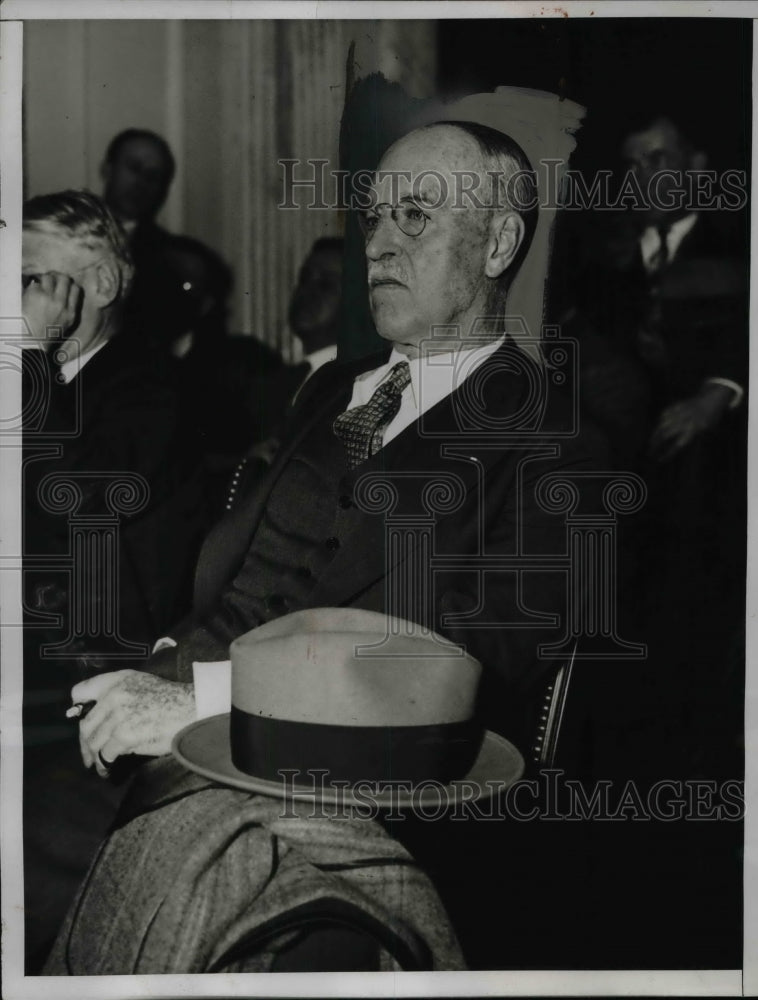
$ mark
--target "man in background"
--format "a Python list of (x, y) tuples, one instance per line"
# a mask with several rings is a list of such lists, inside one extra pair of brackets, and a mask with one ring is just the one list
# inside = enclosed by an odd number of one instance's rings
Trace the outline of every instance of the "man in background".
[[(117, 134), (108, 145), (102, 166), (103, 199), (126, 233), (135, 272), (126, 311), (139, 336), (165, 353), (180, 355), (189, 349), (188, 336), (200, 322), (217, 327), (219, 338), (223, 333), (223, 319), (212, 311), (212, 306), (226, 298), (231, 281), (226, 265), (218, 256), (196, 240), (173, 235), (155, 221), (167, 198), (176, 169), (175, 159), (169, 146), (162, 137), (148, 130), (131, 128)], [(207, 304), (209, 286), (214, 282), (213, 303)]]
[(104, 185), (103, 198), (111, 211), (121, 224), (129, 239), (133, 254), (138, 260), (142, 250), (162, 240), (168, 233), (155, 223), (155, 218), (165, 202), (176, 167), (174, 158), (169, 146), (163, 138), (149, 130), (130, 128), (116, 135), (108, 145), (101, 170)]
[(323, 365), (336, 358), (339, 329), (342, 285), (344, 241), (337, 237), (325, 237), (316, 241), (301, 268), (290, 304), (289, 317), (291, 330), (301, 343), (303, 352), (302, 369), (305, 378), (309, 378)]
[[(115, 786), (90, 781), (79, 765), (76, 727), (60, 727), (71, 682), (118, 665), (142, 666), (155, 639), (188, 607), (190, 574), (204, 527), (204, 502), (194, 443), (181, 409), (178, 387), (171, 369), (130, 331), (124, 308), (132, 277), (132, 262), (121, 228), (101, 200), (87, 192), (69, 191), (34, 198), (25, 204), (22, 235), (23, 309), (28, 342), (23, 353), (25, 402), (24, 453), (24, 529), (26, 625), (24, 658), (26, 890), (28, 954), (32, 956), (53, 932), (113, 813), (121, 793)], [(115, 522), (117, 544), (97, 549), (93, 536)], [(72, 538), (77, 524), (87, 530)]]
[[(748, 317), (747, 219), (734, 197), (720, 204), (718, 173), (709, 171), (704, 137), (688, 133), (679, 120), (656, 107), (630, 121), (620, 146), (626, 189), (633, 192), (623, 213), (598, 212), (598, 230), (584, 243), (593, 253), (574, 287), (574, 317), (570, 330), (581, 339), (583, 365), (582, 402), (614, 437), (620, 461), (644, 475), (649, 497), (629, 534), (623, 561), (629, 576), (624, 611), (637, 617), (650, 647), (650, 669), (655, 685), (655, 715), (687, 719), (677, 765), (686, 773), (736, 774), (741, 768), (741, 747), (745, 573)], [(712, 710), (717, 691), (722, 710)]]
[(253, 419), (260, 409), (264, 410), (270, 431), (266, 438), (255, 445), (242, 464), (246, 478), (261, 474), (271, 463), (278, 447), (287, 413), (307, 381), (324, 365), (336, 359), (340, 331), (344, 241), (338, 237), (323, 237), (314, 243), (300, 270), (289, 308), (289, 325), (294, 336), (300, 341), (303, 357), (296, 365), (284, 365), (272, 376), (265, 373), (260, 377), (254, 377), (255, 391), (248, 393), (248, 405), (253, 408)]
[(636, 352), (651, 373), (658, 410), (650, 443), (653, 456), (662, 462), (673, 458), (706, 433), (716, 430), (729, 413), (741, 406), (746, 376), (746, 329), (740, 322), (739, 300), (745, 290), (740, 235), (728, 213), (701, 206), (693, 197), (676, 198), (688, 178), (694, 178), (705, 170), (707, 157), (670, 118), (659, 116), (627, 134), (622, 146), (622, 158), (651, 200), (644, 211), (635, 213), (637, 225), (636, 250), (628, 265), (644, 285), (643, 309), (636, 332)]

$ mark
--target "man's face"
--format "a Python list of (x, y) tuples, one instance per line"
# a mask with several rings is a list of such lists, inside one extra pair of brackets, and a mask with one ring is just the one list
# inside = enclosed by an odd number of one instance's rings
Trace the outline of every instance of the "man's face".
[(81, 353), (87, 348), (96, 334), (99, 311), (93, 300), (96, 280), (96, 265), (100, 259), (96, 252), (82, 247), (70, 237), (51, 228), (50, 230), (24, 229), (22, 235), (22, 276), (29, 277), (50, 272), (58, 272), (71, 278), (83, 291), (79, 323), (67, 333), (75, 337)]
[(152, 218), (159, 210), (167, 195), (169, 183), (169, 167), (162, 148), (147, 137), (129, 139), (122, 145), (113, 161), (104, 165), (103, 174), (105, 181), (104, 199), (113, 212), (123, 221), (143, 221)]
[(645, 214), (650, 222), (662, 221), (667, 218), (671, 220), (682, 214), (684, 210), (665, 209), (666, 204), (676, 204), (675, 193), (681, 188), (684, 178), (678, 179), (661, 172), (673, 171), (679, 174), (700, 167), (700, 157), (688, 148), (677, 129), (669, 120), (661, 119), (646, 129), (629, 135), (622, 145), (622, 157), (628, 169), (634, 172), (645, 195), (650, 191), (653, 203)]
[(307, 354), (321, 344), (311, 349), (310, 341), (334, 330), (338, 319), (342, 282), (342, 253), (335, 249), (318, 249), (311, 252), (300, 271), (297, 284), (291, 300), (289, 316), (292, 329), (301, 340)]
[[(431, 337), (434, 326), (458, 326), (458, 332), (445, 334), (465, 339), (477, 317), (485, 315), (489, 280), (484, 272), (491, 212), (470, 206), (453, 208), (456, 187), (452, 171), (484, 170), (477, 144), (469, 136), (454, 127), (440, 126), (410, 134), (391, 147), (382, 161), (372, 190), (377, 204), (410, 204), (417, 220), (423, 212), (424, 230), (417, 236), (407, 235), (396, 225), (386, 207), (380, 211), (379, 218), (366, 243), (370, 304), (377, 331), (411, 356), (416, 356), (421, 343)], [(443, 177), (444, 183), (428, 173), (433, 170)], [(392, 176), (382, 178), (382, 171), (390, 172)]]

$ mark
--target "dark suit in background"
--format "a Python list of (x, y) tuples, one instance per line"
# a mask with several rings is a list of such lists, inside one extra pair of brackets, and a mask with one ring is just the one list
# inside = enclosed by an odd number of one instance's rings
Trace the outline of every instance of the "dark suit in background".
[(563, 331), (579, 338), (581, 349), (580, 395), (584, 409), (609, 433), (617, 466), (640, 471), (648, 487), (648, 501), (626, 534), (627, 544), (619, 557), (626, 582), (622, 605), (631, 630), (649, 642), (650, 711), (676, 720), (674, 767), (684, 773), (738, 774), (742, 768), (740, 739), (743, 668), (746, 504), (747, 400), (733, 396), (734, 407), (670, 458), (662, 460), (650, 447), (652, 434), (666, 407), (694, 397), (713, 379), (724, 379), (748, 391), (747, 261), (745, 217), (740, 214), (701, 211), (659, 274), (645, 268), (639, 243), (644, 223), (630, 216), (577, 221), (584, 229), (585, 260), (573, 288), (574, 307)]
[[(30, 402), (31, 385), (49, 385), (49, 402), (35, 427), (25, 427), (24, 540), (28, 559), (24, 592), (28, 610), (62, 614), (62, 625), (37, 627), (27, 615), (24, 672), (25, 772), (25, 812), (27, 953), (34, 966), (34, 955), (55, 932), (65, 909), (120, 801), (122, 789), (81, 768), (76, 725), (64, 719), (72, 682), (99, 670), (143, 664), (155, 639), (187, 608), (190, 596), (187, 584), (206, 522), (197, 450), (179, 404), (179, 395), (171, 363), (139, 349), (135, 338), (116, 336), (93, 356), (70, 383), (61, 386), (43, 351), (24, 351), (26, 403)], [(127, 659), (110, 659), (109, 654), (124, 652), (118, 639), (79, 637), (69, 643), (63, 659), (46, 657), (41, 646), (65, 641), (76, 605), (66, 572), (45, 564), (45, 557), (70, 556), (69, 513), (51, 513), (40, 500), (38, 489), (47, 475), (67, 476), (81, 488), (84, 497), (77, 513), (95, 518), (108, 514), (107, 489), (118, 473), (138, 474), (149, 487), (146, 502), (119, 523), (117, 624), (120, 638), (131, 645)], [(110, 596), (97, 566), (87, 571), (89, 598), (102, 611)], [(40, 441), (53, 455), (36, 452)]]
[[(129, 643), (151, 643), (189, 602), (186, 579), (206, 526), (202, 485), (195, 441), (180, 404), (176, 373), (170, 362), (147, 351), (136, 351), (133, 339), (118, 335), (99, 350), (67, 385), (52, 380), (49, 406), (41, 426), (26, 436), (25, 535), (27, 554), (59, 554), (68, 550), (68, 516), (50, 512), (38, 497), (39, 484), (48, 475), (64, 476), (70, 472), (83, 491), (83, 499), (77, 514), (100, 515), (112, 512), (107, 501), (107, 484), (119, 473), (137, 474), (147, 487), (147, 495), (134, 514), (124, 514), (119, 529), (119, 631)], [(61, 451), (58, 456), (35, 458), (35, 443), (38, 439)], [(33, 603), (39, 603), (41, 579), (30, 592)]]

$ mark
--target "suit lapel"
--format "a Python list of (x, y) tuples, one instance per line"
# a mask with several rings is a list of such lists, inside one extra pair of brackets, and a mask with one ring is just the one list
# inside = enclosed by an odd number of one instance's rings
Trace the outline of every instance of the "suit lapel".
[[(489, 467), (503, 459), (508, 445), (471, 427), (468, 387), (464, 385), (443, 399), (354, 473), (355, 490), (364, 495), (364, 503), (352, 507), (350, 523), (346, 524), (339, 552), (310, 596), (314, 606), (332, 606), (342, 604), (377, 581), (411, 554), (419, 537), (419, 533), (409, 533), (405, 547), (388, 549), (386, 543), (388, 517), (424, 516), (423, 490), (436, 476), (441, 483), (449, 476), (465, 495), (477, 493)], [(518, 348), (508, 342), (484, 362), (480, 371), (481, 383), (484, 387), (487, 416), (507, 428), (511, 417), (519, 413), (526, 389), (524, 377), (507, 370), (507, 356)], [(392, 509), (373, 513), (365, 510), (372, 484), (375, 496), (386, 490), (396, 495), (397, 501)], [(435, 515), (441, 523), (446, 515)]]

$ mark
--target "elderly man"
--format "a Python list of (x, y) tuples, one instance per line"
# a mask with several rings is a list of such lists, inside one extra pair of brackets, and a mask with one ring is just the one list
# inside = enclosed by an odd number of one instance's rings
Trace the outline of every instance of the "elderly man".
[[(558, 639), (554, 624), (566, 601), (562, 573), (519, 573), (507, 568), (483, 571), (478, 560), (522, 553), (553, 554), (565, 551), (565, 520), (537, 500), (534, 487), (546, 472), (588, 473), (597, 467), (598, 442), (591, 433), (560, 439), (569, 422), (567, 403), (551, 391), (543, 395), (539, 367), (504, 336), (504, 304), (508, 285), (527, 252), (536, 214), (529, 163), (513, 140), (485, 126), (446, 123), (415, 130), (385, 154), (364, 219), (371, 307), (379, 334), (390, 342), (391, 355), (358, 363), (327, 365), (305, 385), (268, 479), (248, 495), (240, 488), (234, 508), (209, 537), (197, 568), (194, 615), (170, 633), (147, 673), (119, 671), (80, 683), (71, 691), (75, 702), (97, 702), (80, 726), (83, 760), (102, 774), (119, 754), (167, 754), (174, 734), (196, 716), (193, 662), (227, 660), (231, 639), (284, 613), (308, 607), (349, 606), (395, 613), (420, 622), (465, 645), (485, 666), (484, 702), (491, 726), (511, 733), (508, 709), (517, 720), (523, 694), (537, 676), (538, 641)], [(416, 551), (392, 552), (385, 535), (394, 513), (428, 517), (437, 487), (450, 493), (448, 506), (439, 494), (434, 551), (445, 561), (436, 570), (422, 563), (414, 586), (403, 586)], [(493, 184), (492, 196), (456, 203), (461, 171)], [(391, 509), (375, 501), (378, 494), (395, 497)]]
[[(53, 369), (43, 422), (25, 429), (29, 458), (26, 488), (27, 511), (41, 514), (40, 530), (68, 535), (65, 519), (40, 506), (40, 497), (30, 486), (49, 472), (78, 476), (83, 494), (80, 514), (106, 511), (108, 477), (124, 473), (142, 478), (148, 494), (134, 512), (126, 512), (121, 538), (126, 553), (120, 564), (119, 619), (122, 637), (131, 642), (149, 642), (180, 614), (192, 557), (192, 545), (203, 525), (200, 485), (191, 439), (183, 422), (173, 368), (155, 359), (147, 348), (137, 351), (127, 337), (123, 308), (130, 286), (132, 267), (121, 229), (100, 199), (86, 192), (70, 191), (31, 199), (25, 206), (22, 248), (23, 308), (30, 347), (42, 348)], [(54, 460), (34, 453), (36, 437), (47, 443), (54, 439), (60, 453)]]
[[(25, 596), (28, 612), (25, 631), (26, 819), (28, 938), (31, 952), (53, 929), (112, 815), (118, 794), (81, 771), (75, 734), (65, 737), (59, 724), (71, 683), (107, 666), (141, 663), (154, 640), (186, 609), (189, 576), (203, 530), (203, 496), (194, 451), (179, 408), (179, 395), (171, 371), (124, 334), (123, 304), (131, 283), (132, 264), (121, 228), (100, 199), (86, 192), (69, 191), (33, 198), (25, 205), (22, 236), (23, 308), (27, 338), (25, 352), (24, 502)], [(106, 541), (105, 536), (116, 521), (118, 534)], [(97, 550), (98, 528), (105, 544)]]

